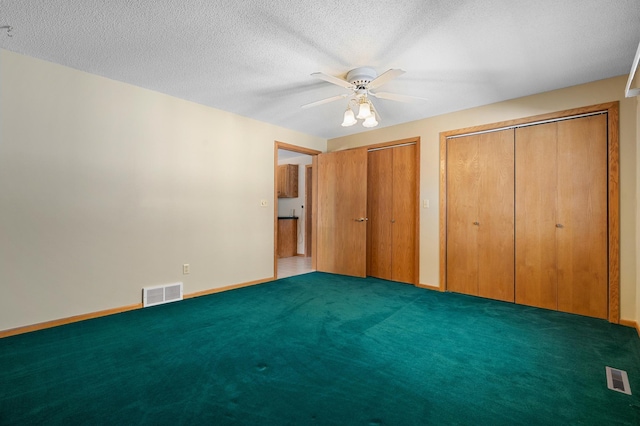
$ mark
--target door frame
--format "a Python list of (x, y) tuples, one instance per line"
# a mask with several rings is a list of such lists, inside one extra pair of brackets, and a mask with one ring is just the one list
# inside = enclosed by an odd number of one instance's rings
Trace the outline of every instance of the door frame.
[(608, 321), (616, 324), (620, 323), (620, 241), (619, 146), (619, 101), (611, 102), (507, 121), (442, 132), (440, 134), (440, 172), (439, 193), (440, 263), (439, 268), (440, 274), (439, 291), (447, 291), (446, 263), (447, 195), (446, 177), (447, 173), (447, 142), (449, 138), (462, 135), (483, 132), (487, 132), (559, 120), (581, 115), (602, 112), (607, 112), (608, 138), (608, 174), (607, 178), (608, 186)]
[[(274, 143), (274, 172), (273, 201), (274, 223), (273, 222), (274, 234), (274, 246), (273, 257), (274, 267), (273, 280), (277, 279), (277, 263), (278, 259), (277, 255), (278, 227), (278, 204), (277, 183), (278, 161), (278, 150), (281, 149), (312, 156), (312, 214), (312, 240), (311, 244), (314, 245), (316, 240), (317, 194), (317, 156), (323, 152), (316, 150), (282, 142), (276, 140)], [(316, 251), (314, 246), (312, 252), (312, 269), (316, 269)]]

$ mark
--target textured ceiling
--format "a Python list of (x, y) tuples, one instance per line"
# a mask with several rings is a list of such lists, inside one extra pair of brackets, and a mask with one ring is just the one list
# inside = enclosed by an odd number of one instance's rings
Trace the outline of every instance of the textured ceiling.
[(0, 48), (43, 59), (328, 139), (367, 130), (360, 125), (342, 129), (340, 125), (347, 101), (342, 100), (303, 110), (300, 105), (344, 93), (344, 89), (309, 76), (316, 71), (344, 78), (348, 70), (360, 66), (373, 66), (379, 74), (390, 68), (403, 68), (407, 73), (383, 86), (380, 91), (424, 97), (429, 100), (407, 104), (387, 100), (373, 99), (381, 117), (382, 127), (462, 109), (629, 73), (640, 38), (640, 0), (404, 0), (400, 1), (216, 0), (0, 0), (0, 24), (13, 26), (12, 37), (0, 32)]

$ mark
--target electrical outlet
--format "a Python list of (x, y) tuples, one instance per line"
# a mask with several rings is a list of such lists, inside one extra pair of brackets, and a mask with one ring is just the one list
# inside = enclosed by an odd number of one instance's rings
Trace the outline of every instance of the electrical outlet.
[(263, 200), (260, 201), (260, 206), (263, 207), (267, 207), (268, 205), (268, 201), (263, 199)]
[(190, 273), (190, 265), (188, 264), (183, 264), (183, 274), (185, 275)]

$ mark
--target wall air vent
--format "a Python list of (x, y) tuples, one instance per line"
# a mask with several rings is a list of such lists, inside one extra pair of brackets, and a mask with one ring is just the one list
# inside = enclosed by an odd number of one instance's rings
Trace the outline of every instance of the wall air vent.
[(182, 300), (183, 298), (183, 282), (177, 283), (143, 288), (143, 307), (147, 307)]
[(620, 370), (606, 366), (607, 384), (608, 388), (612, 390), (631, 395), (631, 391), (627, 373), (626, 371)]

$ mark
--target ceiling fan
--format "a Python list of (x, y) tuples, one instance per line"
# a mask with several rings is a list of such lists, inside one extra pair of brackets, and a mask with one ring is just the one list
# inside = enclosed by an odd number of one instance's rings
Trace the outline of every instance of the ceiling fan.
[[(344, 114), (343, 127), (347, 127), (356, 124), (358, 119), (364, 119), (363, 127), (374, 127), (378, 125), (379, 115), (369, 97), (404, 102), (410, 102), (416, 100), (427, 100), (422, 98), (385, 92), (372, 92), (376, 89), (391, 80), (405, 73), (402, 69), (390, 69), (378, 76), (375, 70), (370, 67), (361, 67), (350, 70), (347, 74), (346, 80), (319, 72), (311, 74), (312, 76), (351, 90), (350, 92), (303, 105), (302, 108), (309, 108), (342, 99), (348, 98), (347, 108)], [(352, 106), (358, 108), (358, 114), (354, 115)]]

